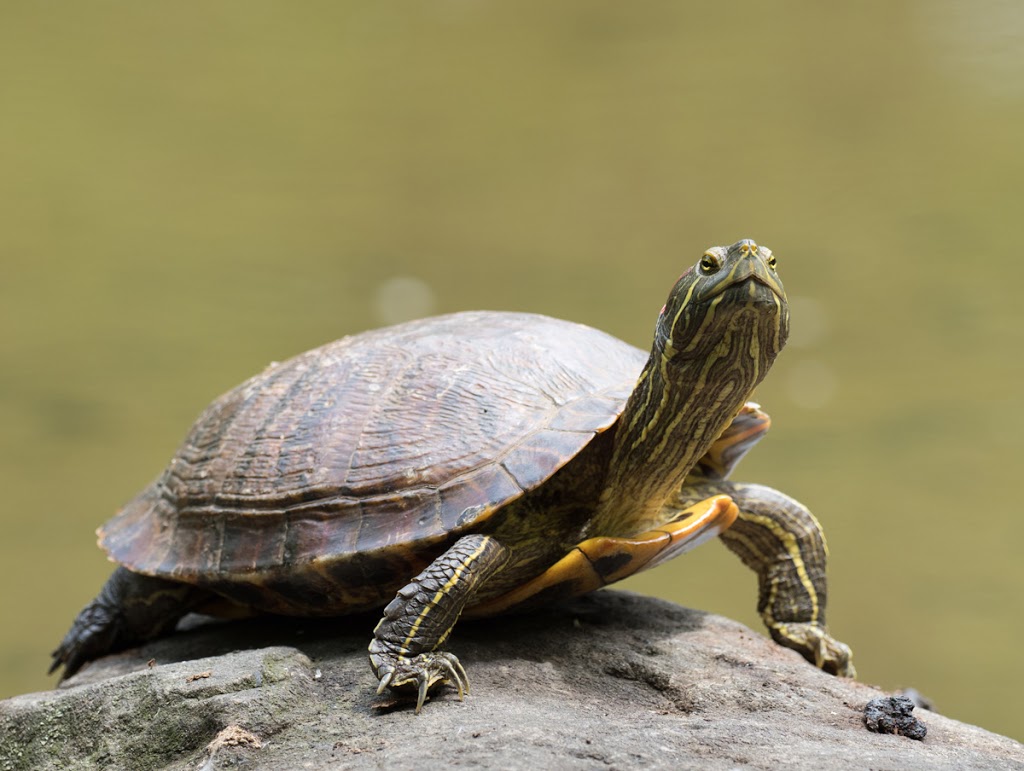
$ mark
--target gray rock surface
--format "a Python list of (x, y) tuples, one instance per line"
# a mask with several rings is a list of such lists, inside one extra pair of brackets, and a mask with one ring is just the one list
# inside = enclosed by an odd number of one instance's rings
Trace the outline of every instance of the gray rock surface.
[(365, 651), (375, 619), (358, 618), (319, 623), (264, 620), (202, 626), (92, 664), (58, 690), (0, 701), (0, 769), (220, 769), (383, 768), (624, 769), (647, 767), (682, 769), (1024, 769), (1024, 744), (929, 712), (921, 714), (929, 729), (924, 742), (865, 730), (863, 706), (882, 692), (868, 685), (833, 678), (734, 621), (627, 593), (602, 591), (545, 614), (460, 625), (450, 647), (468, 668), (473, 691), (461, 704), (453, 691), (440, 691), (417, 717), (407, 703), (376, 695)]

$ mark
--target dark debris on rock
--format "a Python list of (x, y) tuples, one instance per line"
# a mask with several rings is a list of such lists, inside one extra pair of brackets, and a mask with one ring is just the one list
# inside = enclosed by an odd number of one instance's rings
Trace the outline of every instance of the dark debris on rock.
[(912, 714), (915, 707), (914, 701), (906, 696), (889, 696), (876, 698), (869, 701), (865, 709), (865, 724), (869, 730), (878, 733), (894, 734), (917, 740), (923, 740), (927, 733), (927, 725)]

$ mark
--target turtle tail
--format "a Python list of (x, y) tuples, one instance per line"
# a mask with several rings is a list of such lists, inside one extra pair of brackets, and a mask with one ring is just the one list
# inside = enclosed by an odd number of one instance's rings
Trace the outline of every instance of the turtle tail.
[(52, 654), (53, 660), (49, 669), (50, 674), (62, 666), (61, 681), (75, 674), (84, 664), (107, 654), (123, 650), (172, 630), (181, 617), (208, 596), (206, 592), (190, 585), (141, 575), (119, 566), (105, 584), (97, 597), (79, 613), (60, 645)]

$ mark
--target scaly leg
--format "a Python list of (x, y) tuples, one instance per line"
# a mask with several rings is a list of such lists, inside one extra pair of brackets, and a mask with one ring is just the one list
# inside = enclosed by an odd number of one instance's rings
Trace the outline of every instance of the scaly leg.
[(689, 485), (683, 488), (676, 503), (681, 506), (692, 500), (718, 494), (729, 495), (740, 509), (734, 525), (720, 535), (726, 546), (757, 574), (759, 583), (758, 610), (775, 641), (800, 653), (810, 662), (832, 674), (848, 677), (856, 676), (849, 647), (833, 638), (829, 633), (825, 620), (827, 597), (826, 567), (827, 547), (821, 526), (808, 509), (795, 500), (773, 489), (760, 485), (736, 483), (720, 480)]
[(494, 538), (471, 534), (460, 539), (398, 593), (395, 599), (385, 608), (383, 617), (374, 630), (374, 638), (369, 647), (371, 665), (379, 681), (378, 693), (389, 687), (393, 689), (417, 688), (416, 713), (420, 711), (430, 689), (437, 683), (454, 682), (461, 698), (469, 687), (465, 671), (455, 655), (438, 649), (445, 642), (466, 604), (480, 585), (504, 566), (509, 554)]
[(119, 566), (108, 580), (97, 597), (80, 612), (62, 642), (52, 655), (51, 673), (63, 665), (62, 680), (74, 674), (86, 663), (107, 654), (122, 650), (170, 631), (181, 617), (204, 599), (209, 597), (209, 593), (190, 585), (137, 574)]

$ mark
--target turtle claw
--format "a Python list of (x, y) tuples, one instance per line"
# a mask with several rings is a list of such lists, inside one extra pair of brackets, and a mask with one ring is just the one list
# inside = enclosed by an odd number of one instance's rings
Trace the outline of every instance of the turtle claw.
[(380, 680), (380, 682), (376, 691), (378, 695), (382, 693), (390, 684), (394, 677), (395, 671), (391, 670), (384, 675)]
[(415, 710), (415, 714), (419, 714), (426, 699), (428, 690), (428, 680), (424, 677), (419, 680), (418, 696)]
[(849, 646), (831, 637), (826, 628), (816, 623), (790, 623), (776, 625), (770, 630), (774, 639), (779, 643), (798, 652), (811, 663), (828, 673), (841, 677), (856, 678), (856, 671), (852, 661), (852, 654)]
[(416, 689), (417, 696), (415, 713), (419, 714), (431, 690), (436, 684), (451, 683), (456, 687), (461, 701), (469, 691), (469, 681), (465, 670), (455, 655), (444, 651), (423, 653), (411, 658), (400, 657), (395, 660), (382, 664), (379, 670), (380, 681), (377, 690), (378, 695), (388, 688), (399, 690)]
[(451, 654), (446, 654), (444, 658), (440, 659), (438, 663), (447, 674), (447, 681), (455, 683), (459, 695), (460, 701), (464, 700), (464, 696), (469, 693), (469, 683), (468, 676), (464, 668), (456, 657)]

